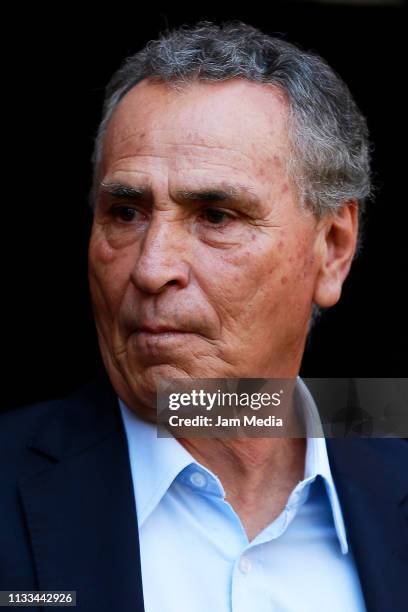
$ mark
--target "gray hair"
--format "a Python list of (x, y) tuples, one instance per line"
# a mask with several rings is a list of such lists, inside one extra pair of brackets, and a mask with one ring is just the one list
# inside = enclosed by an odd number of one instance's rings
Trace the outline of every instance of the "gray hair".
[[(288, 130), (290, 153), (287, 161), (288, 173), (297, 189), (301, 208), (307, 207), (319, 218), (340, 208), (354, 199), (359, 204), (360, 228), (356, 255), (361, 251), (362, 219), (365, 205), (372, 193), (370, 174), (370, 145), (366, 120), (358, 108), (347, 86), (318, 54), (304, 51), (279, 37), (267, 35), (253, 27), (238, 21), (218, 25), (203, 20), (194, 26), (184, 26), (164, 33), (156, 40), (152, 40), (140, 51), (128, 57), (112, 77), (106, 88), (101, 121), (97, 132), (92, 160), (94, 167), (93, 183), (90, 195), (90, 206), (94, 208), (99, 168), (102, 155), (103, 140), (107, 126), (117, 105), (128, 91), (145, 78), (161, 81), (175, 87), (196, 81), (223, 81), (238, 78), (277, 86), (289, 101)], [(313, 304), (310, 328), (320, 313), (320, 308)]]

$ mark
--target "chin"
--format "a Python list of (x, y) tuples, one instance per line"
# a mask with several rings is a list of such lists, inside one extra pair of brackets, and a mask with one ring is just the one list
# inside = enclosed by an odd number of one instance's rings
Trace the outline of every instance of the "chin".
[(146, 393), (156, 393), (157, 391), (166, 380), (178, 378), (190, 378), (191, 376), (184, 370), (176, 366), (168, 364), (157, 364), (146, 368), (141, 372), (134, 373), (131, 380), (138, 381), (138, 386), (142, 386), (145, 390)]
[(123, 377), (127, 384), (134, 404), (138, 402), (142, 404), (147, 408), (153, 410), (156, 415), (157, 397), (156, 395), (158, 391), (165, 391), (165, 381), (169, 379), (180, 378), (185, 378), (189, 376), (182, 370), (174, 366), (167, 364), (160, 364), (133, 371), (131, 367), (127, 368)]

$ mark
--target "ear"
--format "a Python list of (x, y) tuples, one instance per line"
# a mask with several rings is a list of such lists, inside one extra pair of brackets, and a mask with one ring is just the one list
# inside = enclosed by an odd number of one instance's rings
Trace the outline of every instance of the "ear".
[(358, 204), (353, 200), (344, 204), (342, 208), (335, 212), (325, 215), (321, 220), (321, 229), (319, 238), (319, 256), (321, 265), (316, 280), (314, 299), (315, 303), (324, 308), (330, 307), (337, 303), (340, 297), (343, 283), (349, 272), (356, 248), (358, 231)]

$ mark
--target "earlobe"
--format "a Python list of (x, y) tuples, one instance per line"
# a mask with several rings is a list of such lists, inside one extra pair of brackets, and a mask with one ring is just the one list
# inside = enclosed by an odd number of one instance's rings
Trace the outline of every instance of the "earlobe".
[(358, 228), (358, 204), (354, 200), (347, 203), (337, 211), (326, 216), (321, 224), (320, 247), (320, 254), (321, 266), (316, 280), (314, 300), (320, 307), (327, 308), (336, 304), (340, 298), (343, 284), (349, 272), (356, 248)]

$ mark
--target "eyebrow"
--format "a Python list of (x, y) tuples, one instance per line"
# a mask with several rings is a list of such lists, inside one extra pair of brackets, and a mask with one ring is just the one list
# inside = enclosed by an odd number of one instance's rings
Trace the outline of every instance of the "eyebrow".
[(120, 198), (142, 199), (146, 197), (150, 193), (149, 189), (143, 187), (137, 188), (118, 183), (106, 183), (102, 181), (100, 184), (100, 190), (104, 193)]
[[(177, 190), (175, 194), (177, 200), (184, 202), (200, 202), (204, 203), (213, 202), (220, 202), (239, 205), (244, 212), (253, 213), (262, 213), (262, 201), (248, 186), (223, 183), (220, 187), (213, 187), (197, 190)], [(145, 186), (136, 187), (114, 182), (102, 182), (100, 184), (101, 191), (114, 197), (139, 201), (149, 199), (153, 199), (152, 191), (149, 186)]]

